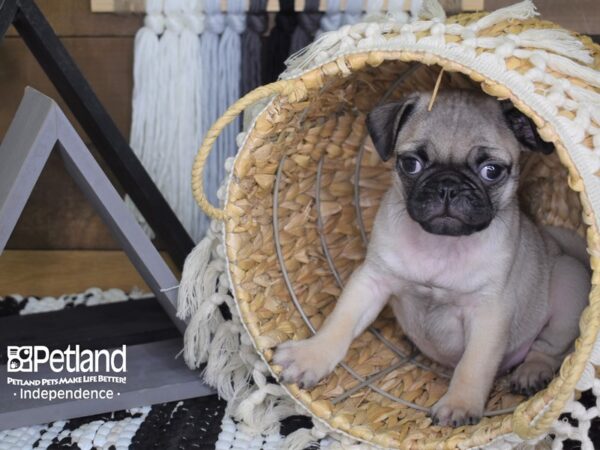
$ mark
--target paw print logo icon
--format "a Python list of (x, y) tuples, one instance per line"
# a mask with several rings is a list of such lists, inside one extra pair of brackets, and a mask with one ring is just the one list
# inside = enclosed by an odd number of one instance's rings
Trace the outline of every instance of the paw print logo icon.
[(33, 350), (31, 346), (8, 346), (7, 349), (8, 360), (7, 365), (7, 372), (32, 372), (33, 368), (32, 359), (33, 361)]

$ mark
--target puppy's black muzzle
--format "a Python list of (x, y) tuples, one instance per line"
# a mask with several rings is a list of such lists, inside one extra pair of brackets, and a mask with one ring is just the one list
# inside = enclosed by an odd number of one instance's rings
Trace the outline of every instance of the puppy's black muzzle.
[(416, 221), (427, 231), (434, 234), (457, 236), (468, 235), (486, 228), (493, 218), (493, 208), (485, 188), (479, 180), (470, 173), (466, 173), (460, 170), (445, 167), (441, 168), (430, 167), (416, 180), (408, 193), (407, 210), (412, 219)]

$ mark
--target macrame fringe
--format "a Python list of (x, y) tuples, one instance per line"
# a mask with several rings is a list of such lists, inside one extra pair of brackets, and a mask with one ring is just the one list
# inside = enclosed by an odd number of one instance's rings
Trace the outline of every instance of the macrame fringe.
[(353, 25), (357, 23), (361, 20), (363, 4), (363, 0), (346, 0), (346, 7), (342, 15), (341, 25)]
[[(244, 12), (244, 0), (228, 0), (228, 11), (225, 17), (226, 26), (221, 37), (219, 44), (217, 63), (218, 67), (217, 91), (217, 116), (220, 117), (230, 105), (234, 103), (240, 96), (241, 55), (241, 35), (246, 29), (246, 16)], [(220, 185), (225, 175), (223, 168), (225, 160), (236, 153), (237, 149), (235, 139), (241, 128), (241, 120), (237, 117), (229, 126), (224, 129), (216, 143), (215, 149), (218, 156), (219, 172), (219, 177), (216, 181), (215, 189)]]
[[(130, 146), (145, 168), (152, 175), (155, 168), (152, 164), (152, 160), (149, 156), (149, 149), (155, 140), (156, 106), (156, 95), (158, 83), (158, 72), (155, 68), (156, 62), (159, 58), (159, 37), (164, 31), (164, 18), (162, 14), (162, 0), (146, 0), (146, 15), (144, 19), (144, 26), (136, 33), (134, 44), (133, 90), (132, 99), (132, 120), (130, 136)], [(125, 195), (125, 202), (144, 231), (150, 238), (154, 238), (153, 232), (129, 196)]]
[(418, 20), (420, 11), (422, 10), (423, 6), (423, 0), (411, 0), (410, 5), (410, 14), (413, 21)]
[(305, 6), (303, 11), (298, 16), (298, 24), (291, 37), (290, 48), (289, 52), (294, 53), (310, 44), (314, 39), (319, 27), (321, 17), (321, 13), (319, 11), (319, 0), (305, 0)]
[(193, 162), (201, 141), (199, 128), (202, 118), (202, 111), (199, 105), (202, 82), (201, 76), (202, 62), (200, 58), (200, 43), (199, 36), (204, 30), (204, 18), (199, 8), (200, 0), (186, 0), (183, 2), (182, 27), (179, 39), (179, 77), (174, 80), (177, 84), (178, 100), (178, 144), (175, 148), (176, 155), (171, 162), (172, 167), (169, 185), (174, 191), (172, 195), (175, 199), (173, 205), (177, 214), (195, 242), (204, 235), (209, 224), (208, 218), (200, 211), (195, 202), (192, 191), (189, 187), (190, 168)]
[(262, 36), (266, 31), (268, 23), (268, 16), (266, 10), (266, 0), (250, 0), (249, 10), (247, 16), (247, 23), (246, 30), (242, 36), (242, 66), (241, 95), (244, 95), (262, 84)]
[(290, 53), (291, 37), (297, 25), (297, 18), (294, 9), (294, 0), (279, 0), (279, 5), (280, 9), (275, 16), (275, 25), (272, 29), (265, 43), (265, 52), (263, 62), (263, 83), (269, 83), (277, 80), (285, 68), (285, 62)]
[(421, 9), (418, 14), (418, 18), (426, 20), (431, 20), (436, 19), (441, 21), (446, 19), (446, 15), (445, 11), (441, 5), (438, 0), (423, 0), (422, 4)]
[(216, 243), (216, 238), (210, 230), (207, 235), (192, 251), (186, 258), (178, 292), (178, 303), (177, 316), (182, 320), (190, 316), (194, 316), (202, 299), (202, 292), (205, 280), (204, 277), (211, 255), (213, 248)]
[[(213, 222), (206, 236), (189, 255), (185, 262), (178, 295), (178, 318), (190, 318), (184, 337), (183, 357), (190, 368), (197, 368), (206, 363), (203, 373), (204, 380), (216, 389), (219, 395), (228, 401), (227, 413), (247, 427), (248, 433), (257, 434), (277, 432), (281, 420), (288, 416), (303, 413), (295, 402), (287, 396), (280, 384), (268, 382), (268, 369), (256, 353), (238, 315), (233, 298), (229, 293), (229, 285), (224, 262), (225, 258), (220, 223)], [(231, 320), (225, 320), (219, 308), (224, 303), (232, 314)], [(231, 170), (233, 162), (229, 158), (225, 170)], [(224, 191), (219, 190), (221, 198)]]
[(158, 63), (159, 79), (158, 90), (152, 94), (157, 96), (157, 121), (153, 125), (157, 130), (157, 138), (154, 146), (147, 156), (153, 160), (153, 170), (152, 174), (159, 189), (176, 212), (177, 198), (176, 189), (171, 178), (174, 165), (180, 149), (179, 142), (179, 92), (178, 79), (180, 72), (180, 36), (183, 26), (180, 20), (181, 14), (180, 5), (177, 0), (164, 0), (165, 30), (159, 42), (160, 52)]
[(380, 22), (385, 19), (385, 15), (383, 9), (384, 4), (383, 0), (367, 0), (367, 3), (365, 13), (362, 19), (363, 22)]
[(539, 14), (532, 0), (524, 0), (522, 2), (502, 8), (488, 14), (474, 23), (467, 26), (470, 30), (477, 31), (488, 28), (496, 24), (510, 19), (525, 20), (535, 17)]
[[(205, 29), (200, 39), (200, 54), (201, 60), (211, 62), (202, 66), (201, 107), (202, 113), (200, 132), (202, 139), (219, 116), (218, 95), (220, 82), (218, 62), (220, 58), (219, 51), (220, 36), (225, 30), (225, 16), (221, 13), (221, 0), (204, 0)], [(215, 149), (207, 160), (205, 182), (204, 186), (207, 198), (213, 204), (217, 202), (217, 192), (220, 180), (224, 178), (223, 160), (218, 149), (219, 139), (216, 144)]]
[(385, 18), (389, 21), (400, 23), (407, 23), (409, 20), (409, 16), (404, 10), (404, 6), (402, 2), (390, 2), (388, 6), (388, 11)]
[[(322, 33), (337, 30), (342, 24), (342, 15), (340, 7), (340, 0), (328, 0), (326, 4), (326, 10), (320, 21), (320, 28), (316, 36), (320, 36)], [(361, 6), (361, 13), (362, 11), (362, 4)]]
[(516, 44), (522, 47), (526, 47), (542, 49), (577, 60), (585, 64), (591, 64), (594, 60), (589, 51), (580, 40), (566, 30), (560, 29), (528, 29), (517, 35)]

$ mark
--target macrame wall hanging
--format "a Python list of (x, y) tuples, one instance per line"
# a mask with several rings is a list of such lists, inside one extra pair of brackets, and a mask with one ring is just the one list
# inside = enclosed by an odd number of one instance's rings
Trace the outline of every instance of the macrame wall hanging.
[[(204, 18), (199, 5), (200, 0), (147, 0), (144, 27), (139, 30), (136, 36), (134, 54), (134, 85), (130, 142), (133, 149), (189, 233), (196, 239), (200, 238), (208, 222), (205, 217), (195, 208), (185, 180), (189, 177), (189, 167), (203, 135), (198, 125), (202, 120), (202, 108), (200, 103), (202, 80), (202, 62), (198, 36), (203, 32)], [(140, 222), (144, 223), (143, 218), (138, 215)]]
[(279, 0), (279, 11), (275, 17), (275, 24), (268, 37), (265, 44), (265, 50), (263, 58), (263, 83), (268, 83), (276, 80), (285, 68), (284, 62), (289, 55), (291, 43), (291, 37), (297, 25), (297, 17), (294, 11), (294, 0)]
[(249, 8), (247, 16), (247, 24), (246, 29), (242, 36), (242, 70), (241, 93), (243, 95), (262, 84), (262, 36), (266, 32), (268, 24), (268, 16), (266, 10), (266, 0), (250, 0)]
[(322, 15), (319, 11), (319, 0), (306, 0), (304, 11), (298, 14), (298, 23), (292, 35), (289, 53), (295, 53), (302, 49), (313, 41), (318, 30), (319, 29), (320, 21)]
[[(262, 84), (276, 80), (284, 69), (284, 60), (311, 43), (319, 32), (336, 30), (342, 26), (355, 24), (364, 16), (365, 20), (374, 21), (393, 16), (397, 22), (408, 20), (402, 2), (387, 2), (388, 11), (383, 13), (384, 0), (327, 0), (325, 15), (319, 10), (320, 0), (305, 0), (303, 11), (296, 12), (294, 0), (280, 0), (274, 28), (268, 32), (267, 0), (228, 0), (224, 12), (222, 0), (147, 0), (144, 25), (137, 33), (135, 43), (133, 109), (131, 133), (131, 146), (193, 239), (197, 241), (204, 235), (209, 223), (208, 218), (196, 207), (187, 182), (194, 154), (210, 126), (238, 97)], [(224, 161), (235, 153), (237, 136), (242, 126), (237, 118), (221, 135), (207, 164), (205, 187), (209, 200), (217, 202), (217, 190), (224, 177)], [(128, 198), (140, 222), (152, 233)]]

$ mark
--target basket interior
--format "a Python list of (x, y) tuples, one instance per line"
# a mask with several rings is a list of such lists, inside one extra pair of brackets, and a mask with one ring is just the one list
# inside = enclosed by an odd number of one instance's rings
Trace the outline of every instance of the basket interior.
[[(393, 60), (374, 67), (368, 66), (345, 77), (334, 76), (326, 78), (322, 88), (309, 94), (309, 100), (300, 104), (278, 99), (262, 114), (271, 116), (272, 129), (251, 135), (237, 159), (228, 200), (239, 213), (228, 223), (226, 236), (231, 272), (241, 313), (259, 351), (270, 362), (273, 347), (284, 341), (309, 337), (331, 311), (347, 279), (363, 258), (379, 202), (391, 182), (391, 163), (383, 164), (366, 135), (365, 116), (386, 94), (393, 101), (412, 91), (432, 91), (441, 67)], [(354, 341), (342, 365), (310, 391), (288, 386), (289, 391), (315, 414), (333, 426), (360, 438), (385, 446), (403, 445), (407, 448), (425, 438), (443, 439), (469, 432), (469, 426), (456, 429), (434, 427), (423, 410), (429, 408), (446, 392), (450, 371), (425, 358), (403, 335), (390, 310), (386, 308), (373, 325)], [(584, 233), (579, 196), (568, 188), (567, 172), (555, 154), (549, 155), (523, 154), (521, 169), (520, 198), (522, 208), (539, 223), (563, 226)], [(482, 423), (501, 420), (525, 398), (510, 393), (505, 377), (496, 381), (486, 408), (489, 416)], [(458, 72), (444, 72), (441, 89), (456, 88), (480, 89), (479, 84)]]

